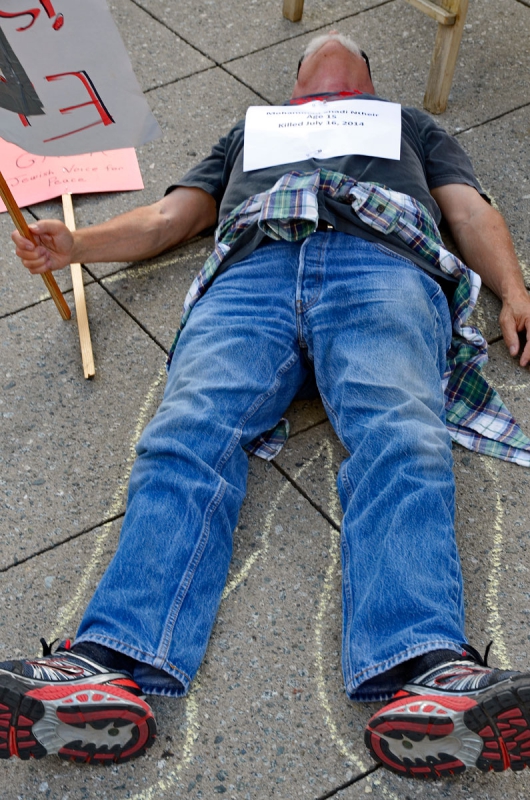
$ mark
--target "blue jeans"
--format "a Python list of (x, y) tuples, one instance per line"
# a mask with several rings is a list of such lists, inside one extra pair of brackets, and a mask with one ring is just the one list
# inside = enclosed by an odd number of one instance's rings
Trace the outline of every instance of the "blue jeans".
[(248, 458), (243, 446), (276, 424), (314, 367), (318, 387), (332, 425), (349, 455), (339, 470), (338, 487), (344, 514), (342, 533), (343, 601), (343, 670), (347, 693), (356, 700), (386, 699), (396, 687), (384, 675), (389, 669), (421, 654), (441, 647), (460, 651), (464, 621), (461, 572), (454, 534), (454, 486), (450, 440), (444, 424), (444, 402), (441, 381), (452, 330), (446, 299), (437, 283), (414, 264), (381, 246), (337, 232), (317, 232), (301, 243), (269, 243), (219, 276), (193, 310), (175, 352), (162, 405), (140, 439), (119, 546), (87, 609), (76, 641), (95, 641), (138, 660), (134, 677), (148, 694), (180, 695), (186, 692), (204, 656), (226, 579), (232, 550), (232, 535), (246, 490)]

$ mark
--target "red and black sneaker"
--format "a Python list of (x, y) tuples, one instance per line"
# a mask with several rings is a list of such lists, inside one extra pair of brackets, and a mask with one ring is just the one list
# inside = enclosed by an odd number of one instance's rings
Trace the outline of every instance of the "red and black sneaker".
[(88, 658), (68, 651), (68, 643), (62, 643), (53, 655), (42, 639), (44, 657), (32, 659), (0, 663), (0, 758), (18, 757), (22, 759), (41, 758), (48, 754), (57, 754), (60, 758), (77, 762), (122, 763), (142, 755), (155, 741), (156, 725), (151, 708), (142, 698), (140, 688), (127, 673), (112, 672)]
[(404, 777), (437, 778), (460, 774), (473, 766), (484, 772), (507, 770), (520, 771), (530, 764), (530, 674), (489, 668), (474, 649), (467, 645), (466, 650), (473, 653), (461, 660), (443, 663), (409, 682), (393, 699), (369, 720), (365, 733), (365, 742), (373, 758), (388, 769)]

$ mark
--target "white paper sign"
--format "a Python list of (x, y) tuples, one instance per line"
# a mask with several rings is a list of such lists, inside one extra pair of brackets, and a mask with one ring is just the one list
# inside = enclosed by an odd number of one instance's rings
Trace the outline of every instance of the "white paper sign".
[(316, 101), (294, 106), (251, 106), (246, 113), (244, 148), (244, 172), (314, 158), (324, 158), (352, 154), (364, 155), (399, 160), (401, 139), (401, 104), (372, 100), (355, 99), (343, 101)]

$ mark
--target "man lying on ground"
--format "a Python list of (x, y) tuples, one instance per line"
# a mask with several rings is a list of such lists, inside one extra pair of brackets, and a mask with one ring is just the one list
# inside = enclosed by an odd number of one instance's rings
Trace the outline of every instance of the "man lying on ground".
[[(451, 437), (476, 450), (529, 465), (530, 444), (478, 372), (486, 350), (481, 335), (463, 324), (475, 301), (480, 277), (502, 299), (501, 326), (511, 355), (519, 351), (518, 332), (530, 330), (530, 302), (506, 225), (485, 198), (462, 147), (423, 112), (403, 107), (400, 160), (348, 154), (243, 172), (244, 124), (239, 122), (161, 201), (72, 234), (60, 221), (41, 221), (32, 226), (38, 246), (13, 233), (18, 255), (31, 273), (60, 269), (71, 262), (134, 261), (155, 256), (223, 220), (214, 251), (189, 293), (162, 404), (139, 441), (119, 547), (88, 606), (75, 640), (37, 658), (0, 664), (0, 705), (10, 716), (9, 737), (0, 740), (0, 756), (41, 757), (50, 752), (74, 761), (121, 762), (140, 755), (153, 743), (156, 723), (142, 694), (184, 696), (202, 661), (225, 585), (236, 523), (246, 488), (248, 452), (272, 458), (286, 429), (281, 414), (312, 380), (348, 456), (339, 470), (338, 487), (344, 514), (342, 530), (343, 606), (343, 672), (348, 697), (358, 701), (389, 701), (367, 723), (366, 742), (375, 759), (402, 775), (440, 777), (475, 767), (483, 771), (525, 768), (530, 750), (517, 734), (530, 727), (530, 675), (490, 668), (465, 638), (462, 578), (455, 538)], [(356, 44), (334, 32), (311, 42), (302, 61), (291, 102), (376, 99), (367, 62)], [(443, 214), (448, 224), (467, 267), (443, 247), (436, 226)], [(530, 338), (519, 359), (523, 367), (530, 361)], [(518, 720), (509, 730), (501, 718)]]

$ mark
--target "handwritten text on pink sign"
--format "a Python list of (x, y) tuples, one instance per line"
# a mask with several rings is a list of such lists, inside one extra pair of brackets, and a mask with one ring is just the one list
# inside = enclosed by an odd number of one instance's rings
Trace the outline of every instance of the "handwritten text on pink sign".
[[(23, 207), (50, 199), (66, 193), (78, 194), (83, 193), (137, 190), (143, 188), (143, 182), (134, 148), (92, 153), (76, 156), (65, 156), (59, 157), (35, 155), (26, 152), (15, 145), (0, 139), (0, 160), (3, 174), (11, 189), (19, 206)], [(6, 210), (4, 205), (0, 200), (0, 212)]]

